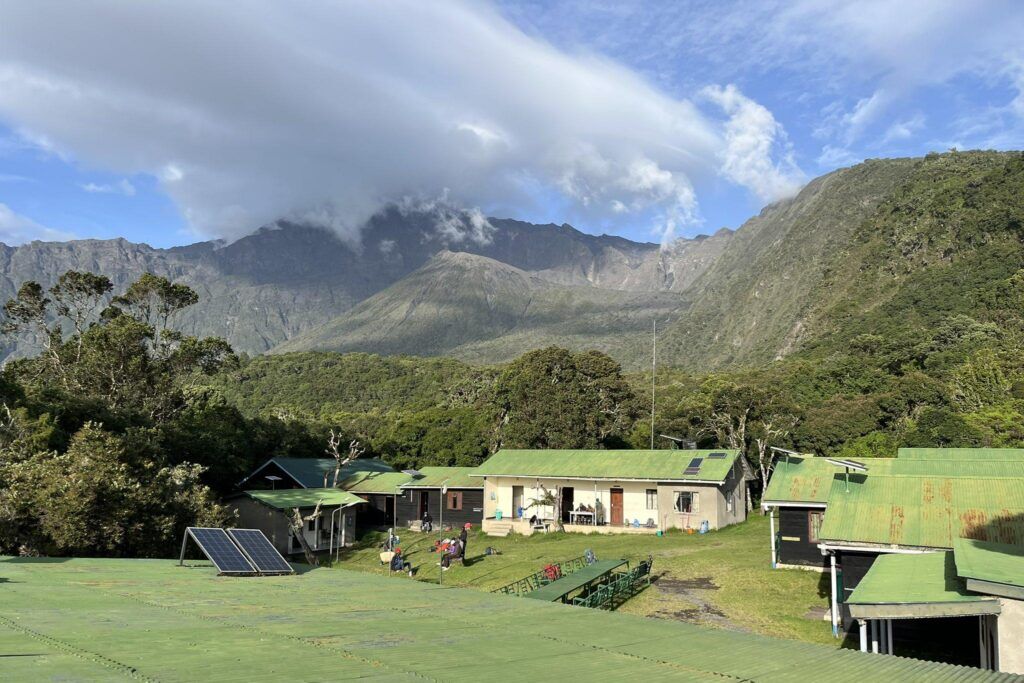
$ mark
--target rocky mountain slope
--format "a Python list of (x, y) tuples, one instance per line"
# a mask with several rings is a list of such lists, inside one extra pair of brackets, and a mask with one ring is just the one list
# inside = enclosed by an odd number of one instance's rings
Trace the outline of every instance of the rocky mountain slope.
[[(576, 348), (595, 348), (614, 353), (626, 344), (639, 343), (644, 335), (649, 336), (652, 318), (675, 315), (683, 301), (676, 292), (601, 288), (583, 284), (564, 284), (544, 278), (549, 272), (531, 273), (487, 257), (461, 252), (442, 251), (413, 273), (366, 300), (338, 318), (314, 328), (275, 348), (275, 352), (310, 350), (361, 351), (389, 354), (451, 355), (477, 361), (508, 360), (526, 349), (555, 344)], [(618, 281), (622, 288), (637, 282), (628, 272)]]
[(1024, 196), (1020, 153), (960, 152), (915, 159), (873, 160), (817, 178), (792, 199), (773, 204), (738, 229), (675, 242), (666, 248), (616, 237), (588, 235), (570, 227), (494, 219), (486, 232), (474, 231), (428, 212), (386, 211), (372, 220), (355, 243), (318, 228), (284, 223), (227, 245), (208, 242), (164, 251), (121, 240), (31, 244), (16, 248), (0, 247), (0, 298), (12, 296), (20, 282), (32, 278), (48, 286), (65, 269), (104, 272), (120, 287), (146, 270), (192, 285), (202, 299), (178, 321), (190, 333), (226, 337), (239, 351), (357, 350), (391, 354), (450, 355), (477, 362), (497, 362), (546, 344), (606, 350), (630, 368), (648, 363), (650, 321), (659, 319), (661, 360), (695, 370), (764, 363), (817, 344), (879, 309), (906, 320), (943, 302), (913, 301), (908, 289), (916, 272), (940, 276), (953, 263), (959, 278), (985, 277), (993, 261), (976, 256), (991, 247), (993, 233), (1018, 245), (1020, 235), (1005, 226), (1021, 218), (1011, 197)]
[[(510, 220), (491, 220), (492, 229), (479, 240), (452, 230), (450, 225), (439, 227), (437, 215), (390, 210), (373, 219), (357, 241), (345, 240), (322, 228), (286, 223), (264, 229), (230, 244), (206, 242), (164, 250), (120, 239), (32, 243), (17, 247), (0, 246), (0, 300), (10, 298), (24, 280), (35, 280), (48, 287), (66, 270), (87, 270), (108, 275), (118, 291), (143, 272), (152, 272), (190, 285), (200, 294), (200, 303), (184, 312), (177, 323), (187, 333), (225, 337), (237, 350), (260, 354), (342, 314), (425, 266), (438, 252), (452, 250), (486, 257), (493, 266), (504, 264), (520, 271), (537, 287), (542, 282), (570, 293), (578, 288), (641, 293), (679, 291), (710, 266), (733, 236), (726, 229), (713, 236), (679, 241), (669, 250), (616, 237), (587, 235), (567, 225), (536, 225)], [(477, 331), (461, 341), (449, 335), (449, 344), (431, 346), (441, 353), (458, 344), (481, 340)], [(417, 341), (406, 346), (388, 345), (393, 351), (415, 352), (422, 347)], [(8, 340), (4, 355), (19, 351), (19, 345)], [(21, 352), (31, 351), (22, 340)], [(416, 290), (415, 284), (401, 290)]]
[(964, 284), (977, 278), (1006, 276), (986, 254), (994, 241), (1006, 241), (1012, 247), (1000, 261), (1008, 268), (1023, 232), (1005, 227), (1024, 220), (1024, 212), (1013, 198), (1024, 197), (1024, 181), (1020, 153), (959, 152), (916, 159), (873, 160), (815, 179), (796, 198), (769, 207), (739, 228), (724, 255), (702, 273), (685, 295), (691, 303), (672, 324), (663, 341), (665, 352), (686, 368), (701, 369), (765, 363), (811, 345), (850, 343), (843, 329), (862, 329), (861, 322), (882, 308), (893, 320), (927, 319), (926, 311), (945, 311), (953, 295), (906, 294), (916, 281), (929, 277), (941, 278), (954, 273)]

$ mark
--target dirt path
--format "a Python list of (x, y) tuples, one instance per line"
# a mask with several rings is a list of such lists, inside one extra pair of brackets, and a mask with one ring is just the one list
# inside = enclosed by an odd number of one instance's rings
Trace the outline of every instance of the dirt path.
[(656, 603), (664, 603), (663, 608), (656, 611), (653, 616), (678, 620), (701, 625), (711, 625), (737, 631), (749, 632), (749, 630), (730, 620), (709, 598), (710, 593), (719, 589), (709, 576), (686, 579), (678, 579), (662, 576), (653, 581), (659, 596)]

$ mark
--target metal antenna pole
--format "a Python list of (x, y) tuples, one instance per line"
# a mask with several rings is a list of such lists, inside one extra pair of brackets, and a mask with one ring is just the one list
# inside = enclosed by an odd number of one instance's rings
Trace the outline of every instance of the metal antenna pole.
[(651, 417), (651, 427), (650, 448), (654, 451), (655, 431), (655, 387), (656, 365), (656, 335), (657, 331), (655, 318), (653, 322), (652, 364), (652, 394)]

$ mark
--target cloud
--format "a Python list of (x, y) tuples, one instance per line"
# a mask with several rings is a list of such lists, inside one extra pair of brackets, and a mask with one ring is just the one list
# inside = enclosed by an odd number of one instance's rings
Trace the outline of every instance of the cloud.
[(34, 240), (49, 241), (62, 241), (75, 238), (73, 234), (48, 228), (22, 215), (16, 213), (5, 204), (0, 203), (0, 242), (12, 246), (23, 244)]
[(882, 141), (883, 145), (891, 142), (907, 140), (925, 127), (925, 116), (919, 112), (906, 119), (896, 121), (890, 125), (883, 136)]
[[(617, 62), (586, 52), (560, 52), (545, 41), (526, 34), (485, 4), (468, 0), (308, 3), (286, 7), (271, 1), (216, 3), (184, 0), (175, 3), (126, 3), (118, 1), (8, 3), (0, 10), (0, 119), (26, 131), (54, 151), (117, 174), (150, 173), (177, 204), (197, 234), (233, 238), (278, 219), (307, 217), (349, 236), (384, 205), (408, 197), (441, 197), (447, 187), (450, 205), (505, 210), (544, 202), (554, 193), (569, 215), (585, 224), (614, 225), (631, 217), (653, 217), (659, 231), (700, 220), (696, 189), (716, 176), (722, 159), (738, 158), (725, 175), (761, 196), (773, 196), (786, 175), (786, 163), (773, 165), (757, 149), (743, 151), (737, 138), (724, 138), (719, 122), (684, 97), (671, 96)], [(471, 235), (487, 232), (468, 217)], [(772, 175), (768, 179), (757, 177), (757, 163)], [(724, 135), (739, 135), (733, 123), (727, 123)]]
[[(724, 125), (726, 145), (722, 153), (723, 160), (722, 171), (725, 176), (737, 183), (750, 188), (764, 201), (771, 202), (794, 195), (805, 182), (806, 178), (796, 165), (788, 148), (784, 130), (768, 109), (742, 94), (738, 88), (731, 84), (724, 87), (710, 86), (703, 89), (702, 95), (720, 107), (730, 117)], [(775, 161), (777, 147), (782, 147), (781, 161)]]
[(91, 182), (79, 185), (85, 192), (94, 193), (121, 194), (125, 196), (134, 196), (136, 193), (136, 188), (127, 179), (123, 179), (115, 183), (105, 184), (99, 184)]
[[(971, 111), (986, 107), (970, 94), (970, 88), (978, 83), (1011, 91), (1006, 103), (1015, 108), (1015, 124), (1004, 106), (989, 117), (999, 117), (1001, 130), (988, 139), (1010, 146), (1021, 146), (1020, 128), (1024, 128), (1024, 80), (1016, 67), (1024, 63), (1024, 3), (1007, 0), (964, 2), (960, 0), (865, 0), (841, 3), (830, 0), (736, 0), (732, 2), (679, 2), (563, 0), (553, 3), (505, 0), (505, 11), (534, 32), (564, 44), (584, 44), (617, 56), (673, 88), (685, 90), (696, 82), (736, 82), (753, 92), (752, 83), (767, 83), (781, 101), (833, 102), (836, 110), (809, 124), (816, 136), (832, 146), (870, 145), (919, 101), (922, 90), (950, 88), (941, 94), (948, 105)], [(1016, 126), (1015, 135), (1007, 135), (1005, 125)]]

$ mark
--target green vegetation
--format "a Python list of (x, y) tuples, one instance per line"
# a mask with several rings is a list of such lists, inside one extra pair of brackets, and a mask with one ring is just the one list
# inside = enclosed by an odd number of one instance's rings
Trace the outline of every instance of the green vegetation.
[[(543, 347), (501, 366), (472, 366), (457, 360), (311, 352), (238, 359), (222, 339), (189, 337), (177, 327), (199, 303), (191, 289), (147, 273), (120, 293), (104, 275), (69, 271), (48, 290), (29, 280), (5, 308), (8, 342), (32, 338), (44, 349), (37, 357), (9, 362), (0, 379), (0, 551), (128, 555), (158, 554), (188, 518), (223, 518), (214, 500), (269, 456), (322, 456), (326, 435), (332, 428), (398, 468), (479, 464), (498, 448), (646, 448), (650, 445), (649, 373), (624, 374), (617, 361), (600, 352)], [(976, 152), (867, 163), (815, 180), (793, 202), (772, 206), (731, 238), (728, 249), (683, 294), (693, 304), (667, 335), (656, 382), (655, 432), (695, 441), (700, 448), (740, 448), (765, 480), (772, 466), (770, 446), (854, 457), (892, 457), (898, 446), (1024, 446), (1024, 199), (1024, 155)], [(102, 543), (81, 531), (91, 519), (113, 529)], [(157, 522), (141, 518), (148, 508), (163, 511)], [(646, 345), (631, 344), (632, 359), (646, 355)]]
[(32, 281), (22, 284), (17, 297), (6, 303), (4, 331), (11, 335), (34, 335), (45, 347), (38, 357), (11, 362), (0, 375), (0, 551), (32, 555), (167, 556), (188, 524), (220, 524), (230, 520), (230, 513), (216, 498), (267, 453), (317, 453), (319, 444), (302, 425), (289, 425), (273, 419), (247, 419), (213, 390), (199, 388), (200, 379), (238, 362), (223, 340), (185, 336), (170, 326), (179, 312), (196, 302), (195, 291), (148, 274), (114, 297), (110, 280), (100, 275), (68, 271), (48, 291)]
[[(530, 536), (489, 537), (480, 532), (469, 537), (467, 565), (444, 572), (443, 584), (490, 591), (543, 568), (548, 563), (580, 556), (591, 548), (599, 559), (628, 559), (634, 563), (653, 555), (655, 583), (618, 609), (623, 612), (669, 620), (676, 620), (813, 642), (835, 644), (829, 622), (823, 620), (821, 612), (828, 604), (827, 576), (819, 573), (797, 570), (771, 570), (768, 554), (768, 519), (756, 515), (746, 523), (702, 535), (671, 532), (662, 537), (643, 535), (554, 533)], [(400, 532), (402, 552), (417, 570), (414, 580), (436, 583), (439, 577), (438, 556), (428, 551), (438, 534), (420, 534), (406, 530)], [(346, 551), (337, 567), (387, 575), (387, 568), (380, 565), (377, 546), (384, 536), (367, 534), (356, 549)], [(487, 546), (500, 550), (500, 555), (484, 556)], [(404, 574), (394, 574), (394, 581), (410, 581)]]

